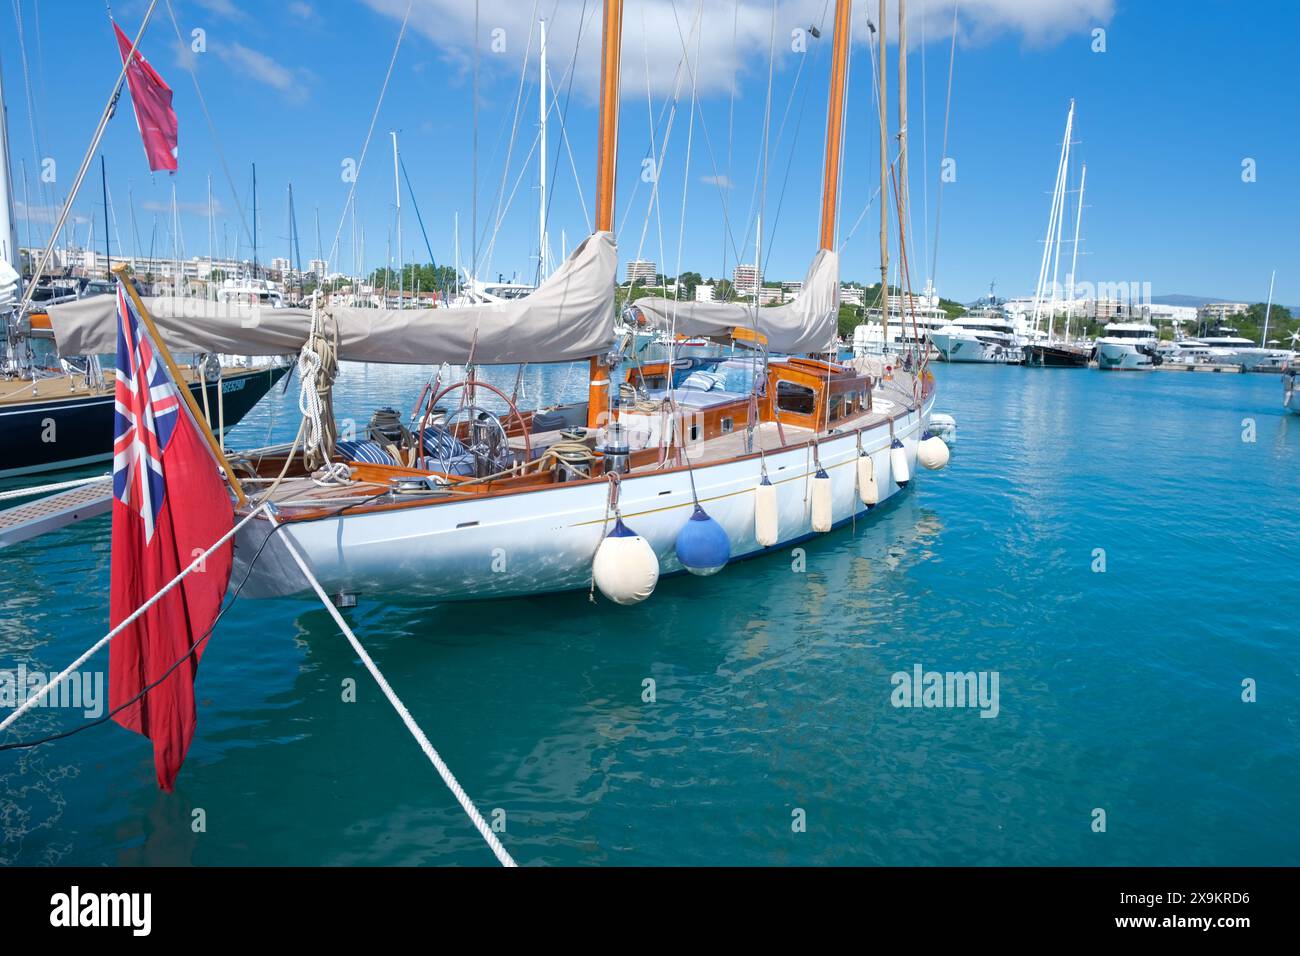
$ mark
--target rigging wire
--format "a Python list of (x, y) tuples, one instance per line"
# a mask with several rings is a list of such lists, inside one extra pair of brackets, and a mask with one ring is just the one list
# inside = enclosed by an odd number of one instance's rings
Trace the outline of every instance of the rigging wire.
[[(334, 264), (344, 226), (350, 208), (355, 200), (355, 194), (376, 124), (403, 40), (406, 34), (414, 0), (408, 0), (406, 9), (372, 116), (362, 149), (330, 250), (327, 261), (330, 265)], [(477, 149), (477, 123), (475, 129), (475, 149)], [(167, 1), (170, 11), (170, 0)]]
[[(523, 55), (520, 64), (520, 73), (512, 120), (509, 126), (510, 134), (502, 167), (501, 180), (496, 192), (495, 203), (496, 209), (491, 226), (491, 237), (486, 250), (484, 267), (486, 273), (490, 274), (492, 260), (504, 213), (502, 205), (518, 131), (520, 113), (525, 89), (531, 90), (532, 86), (526, 82), (529, 55), (531, 51), (540, 0), (534, 0), (528, 35)], [(527, 158), (521, 168), (521, 177), (534, 151), (530, 150)], [(534, 144), (534, 150), (540, 137), (540, 128)], [(476, 270), (474, 278), (479, 278)]]
[[(952, 97), (953, 78), (955, 67), (955, 50), (957, 37), (959, 0), (954, 0), (949, 70), (947, 84), (942, 155), (945, 161), (947, 156), (950, 113)], [(939, 242), (944, 178), (941, 174), (937, 189), (935, 226), (931, 261), (930, 278), (937, 281), (937, 257)]]
[[(242, 202), (235, 184), (214, 122), (209, 111), (199, 83), (197, 74), (191, 56), (181, 56), (185, 68), (190, 75), (216, 151), (246, 234), (252, 243), (252, 231), (246, 218)], [(183, 39), (171, 0), (165, 0), (168, 13), (180, 48), (188, 52), (188, 46)]]
[[(548, 105), (548, 118), (553, 109), (557, 112), (560, 125), (560, 139), (555, 148), (555, 162), (552, 163), (551, 180), (548, 185), (545, 215), (543, 225), (548, 225), (550, 221), (550, 211), (554, 201), (554, 192), (559, 170), (560, 147), (565, 147), (573, 168), (578, 197), (586, 223), (588, 235), (592, 230), (592, 221), (585, 202), (580, 180), (578, 176), (567, 131), (567, 119), (576, 71), (571, 67), (576, 61), (586, 27), (589, 22), (587, 12), (590, 0), (583, 0), (583, 6), (579, 16), (578, 29), (574, 52), (568, 72), (567, 83), (563, 108), (559, 108), (558, 87), (551, 92), (552, 103)], [(552, 20), (558, 10), (559, 0), (557, 1), (552, 13)], [(561, 84), (565, 83), (565, 78), (561, 78)]]

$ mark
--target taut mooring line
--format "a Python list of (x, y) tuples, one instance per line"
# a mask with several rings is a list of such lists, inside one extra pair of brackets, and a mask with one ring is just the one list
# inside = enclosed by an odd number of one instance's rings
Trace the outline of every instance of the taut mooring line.
[(517, 867), (516, 863), (500, 842), (476, 807), (400, 699), (393, 690), (324, 590), (289, 537), (282, 536), (283, 543), (311, 586), (406, 726), (501, 864), (506, 867)]

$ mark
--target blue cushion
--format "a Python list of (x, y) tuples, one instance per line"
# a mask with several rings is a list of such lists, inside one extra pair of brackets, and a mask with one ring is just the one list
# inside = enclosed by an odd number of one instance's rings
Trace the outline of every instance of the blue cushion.
[(338, 457), (348, 461), (387, 465), (396, 465), (395, 459), (377, 442), (367, 440), (365, 441), (340, 441), (336, 443), (335, 450)]
[(453, 459), (465, 454), (467, 450), (461, 442), (445, 428), (435, 425), (430, 425), (424, 428), (423, 437), (423, 450), (426, 455), (436, 458)]

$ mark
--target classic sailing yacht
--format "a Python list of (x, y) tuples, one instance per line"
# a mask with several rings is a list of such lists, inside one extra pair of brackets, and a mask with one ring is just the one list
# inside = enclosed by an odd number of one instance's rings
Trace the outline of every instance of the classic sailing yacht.
[[(216, 336), (259, 354), (298, 352), (328, 368), (336, 359), (471, 366), (465, 380), (431, 382), (409, 427), (371, 429), (366, 441), (332, 443), (326, 379), (321, 414), (305, 422), (302, 447), (230, 458), (227, 472), (240, 516), (262, 509), (236, 539), (236, 580), (247, 574), (246, 596), (295, 594), (308, 587), (293, 558), (300, 553), (325, 588), (344, 595), (404, 594), (444, 602), (598, 587), (607, 598), (626, 605), (647, 598), (662, 572), (714, 573), (728, 562), (790, 545), (860, 518), (907, 486), (917, 463), (942, 468), (948, 446), (924, 432), (935, 400), (934, 380), (922, 361), (915, 375), (895, 370), (888, 382), (870, 362), (843, 365), (819, 356), (835, 342), (838, 298), (836, 230), (851, 0), (837, 0), (821, 216), (821, 249), (814, 257), (802, 297), (787, 307), (753, 309), (640, 299), (636, 306), (653, 327), (736, 346), (738, 357), (687, 382), (674, 362), (625, 367), (614, 336), (616, 253), (613, 226), (622, 1), (604, 0), (595, 230), (534, 293), (499, 306), (400, 311), (329, 308), (275, 310), (251, 327), (230, 316), (193, 321), (167, 300), (132, 301), (152, 312), (163, 339), (174, 348), (199, 348)], [(585, 404), (521, 411), (514, 397), (476, 376), (479, 365), (586, 361), (590, 380)], [(110, 311), (79, 303), (51, 310), (61, 349), (82, 352), (114, 334)]]

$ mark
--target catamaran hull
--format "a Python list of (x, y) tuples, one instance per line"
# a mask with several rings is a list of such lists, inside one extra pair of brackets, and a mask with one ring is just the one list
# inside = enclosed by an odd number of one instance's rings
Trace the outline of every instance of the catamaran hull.
[[(289, 538), (329, 593), (401, 595), (444, 602), (502, 598), (589, 588), (594, 553), (613, 522), (607, 510), (608, 481), (561, 484), (529, 492), (402, 509), (347, 515), (288, 525), (274, 535), (254, 564), (243, 594), (259, 598), (298, 594), (309, 587), (280, 538)], [(815, 535), (811, 527), (812, 480), (818, 466), (807, 445), (765, 454), (768, 477), (777, 490), (780, 539), (767, 549), (755, 539), (755, 492), (764, 462), (759, 456), (694, 467), (694, 479), (701, 505), (728, 532), (732, 562), (781, 548)], [(673, 551), (677, 536), (692, 513), (691, 475), (686, 470), (626, 476), (620, 483), (619, 508), (627, 526), (647, 539), (657, 554), (663, 575), (683, 570)], [(821, 441), (817, 455), (832, 484), (833, 520), (837, 525), (864, 517), (869, 509), (860, 502), (857, 486), (858, 433), (850, 432)], [(862, 432), (861, 446), (873, 460), (881, 504), (902, 490), (890, 472), (890, 428), (884, 422)], [(236, 540), (234, 582), (242, 581), (250, 561), (273, 527), (269, 519), (250, 522)], [(911, 474), (915, 475), (917, 447), (933, 398), (921, 410), (896, 418), (894, 432), (903, 443)]]
[[(5, 466), (0, 469), (0, 477), (21, 476), (87, 465), (112, 459), (114, 399), (112, 394), (53, 399), (0, 407), (0, 447), (5, 450)], [(225, 375), (221, 383), (224, 400), (224, 419), (227, 431), (240, 421), (288, 370), (289, 366), (278, 366), (271, 369)], [(207, 399), (215, 423), (218, 398), (217, 383), (207, 385)], [(197, 382), (188, 386), (202, 408), (203, 398)]]

